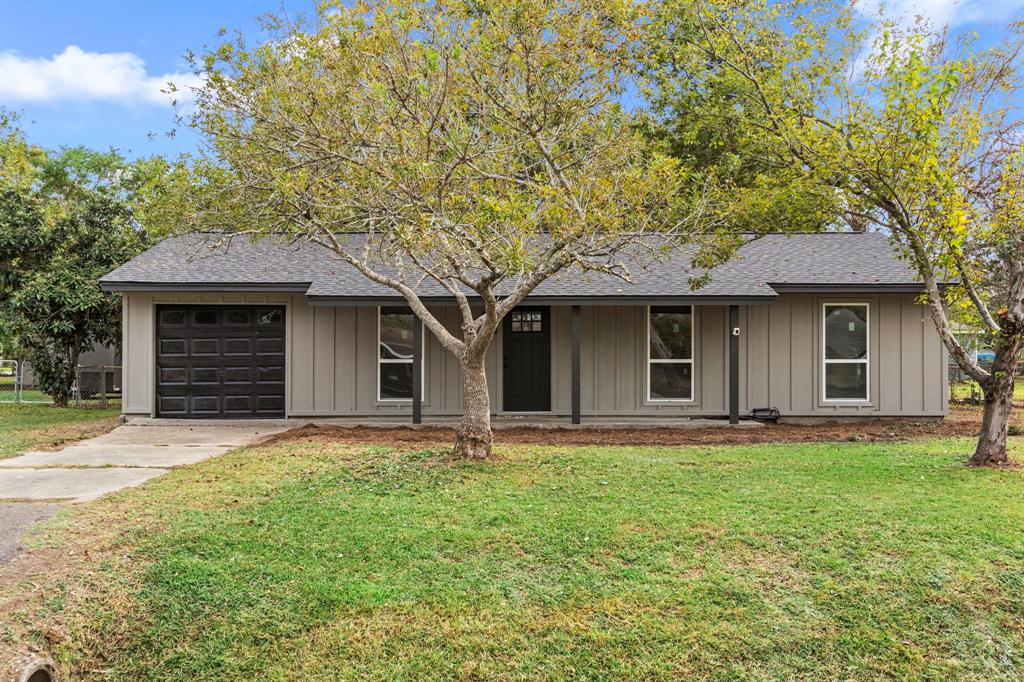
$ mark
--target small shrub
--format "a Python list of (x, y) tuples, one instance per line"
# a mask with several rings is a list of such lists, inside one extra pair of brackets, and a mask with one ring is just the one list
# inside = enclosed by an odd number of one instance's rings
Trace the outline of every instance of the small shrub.
[(1024, 435), (1024, 427), (1017, 425), (1010, 425), (1008, 428), (1008, 435), (1013, 436), (1020, 436)]

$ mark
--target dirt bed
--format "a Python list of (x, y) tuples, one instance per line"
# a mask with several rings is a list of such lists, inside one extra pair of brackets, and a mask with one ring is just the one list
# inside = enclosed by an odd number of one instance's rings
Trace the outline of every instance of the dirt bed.
[[(585, 429), (519, 427), (495, 430), (495, 443), (563, 445), (658, 445), (719, 444), (724, 445), (790, 442), (860, 441), (869, 442), (903, 441), (921, 438), (969, 436), (976, 436), (981, 413), (979, 408), (955, 408), (944, 421), (900, 420), (825, 423), (814, 425), (779, 424), (757, 429), (706, 428), (700, 429), (662, 428), (631, 429), (615, 428), (595, 428)], [(318, 426), (310, 424), (273, 437), (268, 443), (288, 441), (317, 442), (349, 442), (395, 444), (429, 444), (450, 442), (454, 434), (452, 428), (432, 427), (419, 428), (399, 427), (394, 428)], [(1024, 425), (1024, 414), (1016, 414), (1014, 424)]]

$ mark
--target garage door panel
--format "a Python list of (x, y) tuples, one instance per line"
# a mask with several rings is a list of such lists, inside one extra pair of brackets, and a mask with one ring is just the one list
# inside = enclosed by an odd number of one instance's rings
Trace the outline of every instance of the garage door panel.
[(284, 351), (284, 337), (283, 336), (261, 336), (256, 339), (256, 353), (259, 355), (271, 355), (282, 354)]
[(220, 339), (216, 338), (199, 338), (191, 339), (190, 352), (193, 357), (198, 356), (219, 356), (221, 353), (221, 346)]
[(193, 386), (208, 384), (218, 385), (222, 383), (221, 372), (217, 366), (212, 367), (194, 366), (191, 369), (191, 382)]
[(264, 306), (157, 306), (157, 416), (200, 418), (205, 417), (284, 417), (284, 379), (285, 375), (284, 308)]
[(218, 394), (207, 394), (194, 392), (191, 397), (191, 403), (190, 408), (193, 414), (202, 415), (218, 415), (221, 411), (221, 396)]
[(257, 382), (260, 384), (269, 384), (267, 383), (279, 384), (284, 382), (285, 373), (283, 364), (275, 366), (261, 366), (257, 368)]
[(247, 337), (243, 338), (228, 338), (224, 339), (224, 356), (247, 356), (252, 355), (253, 349), (253, 342), (251, 338)]
[(256, 411), (253, 402), (253, 396), (250, 394), (225, 396), (224, 405), (224, 412), (230, 414), (250, 414)]
[(174, 356), (183, 357), (187, 355), (188, 341), (183, 338), (160, 338), (158, 345), (158, 353), (162, 356)]
[(187, 414), (188, 410), (188, 401), (187, 396), (170, 396), (162, 395), (158, 397), (158, 414), (162, 416), (181, 415)]
[(258, 395), (258, 410), (262, 413), (270, 413), (279, 412), (284, 410), (284, 399), (283, 395), (276, 394)]
[(173, 367), (161, 366), (158, 371), (158, 385), (163, 386), (168, 386), (187, 385), (188, 381), (188, 371), (186, 367)]
[(234, 367), (230, 366), (224, 368), (223, 381), (226, 385), (234, 384), (251, 385), (253, 382), (253, 371), (250, 365)]

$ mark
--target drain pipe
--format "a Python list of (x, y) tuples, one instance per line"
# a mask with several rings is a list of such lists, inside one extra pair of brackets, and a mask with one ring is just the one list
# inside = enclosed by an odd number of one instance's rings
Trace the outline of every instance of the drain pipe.
[(44, 658), (33, 658), (24, 669), (19, 679), (19, 682), (59, 682), (60, 678), (55, 665), (50, 659)]

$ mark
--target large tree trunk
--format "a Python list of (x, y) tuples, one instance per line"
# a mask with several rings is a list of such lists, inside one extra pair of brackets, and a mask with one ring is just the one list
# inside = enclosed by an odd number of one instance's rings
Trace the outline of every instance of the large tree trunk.
[(1013, 406), (1014, 378), (1018, 367), (1021, 343), (1020, 329), (1013, 327), (1005, 317), (1002, 319), (1003, 333), (998, 339), (995, 349), (995, 357), (988, 380), (980, 383), (984, 394), (983, 420), (975, 453), (970, 461), (971, 466), (1004, 465), (1008, 462), (1006, 447), (1008, 428)]
[(970, 461), (971, 466), (1002, 465), (1007, 464), (1007, 435), (1012, 406), (1014, 383), (1012, 375), (994, 377), (988, 386), (984, 388), (984, 404), (981, 430), (975, 452)]
[(456, 438), (452, 455), (457, 458), (480, 459), (486, 458), (491, 454), (492, 434), (490, 423), (490, 406), (486, 373), (484, 367), (484, 354), (480, 352), (479, 357), (466, 359), (462, 364), (464, 413), (456, 432)]

